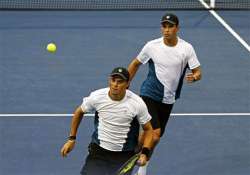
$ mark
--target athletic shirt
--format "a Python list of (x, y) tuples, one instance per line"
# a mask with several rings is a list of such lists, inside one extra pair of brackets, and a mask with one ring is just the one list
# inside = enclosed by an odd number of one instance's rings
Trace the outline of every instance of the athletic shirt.
[(108, 150), (113, 151), (129, 151), (133, 150), (137, 144), (138, 137), (139, 131), (139, 124), (143, 125), (150, 121), (151, 117), (148, 112), (146, 105), (140, 97), (132, 92), (127, 90), (124, 98), (120, 101), (115, 101), (110, 98), (108, 94), (110, 88), (103, 88), (105, 89), (100, 89), (93, 92), (87, 97), (83, 98), (83, 101), (81, 105), (82, 110), (86, 112), (95, 112), (95, 119), (94, 126), (95, 124), (95, 129), (92, 135), (92, 143), (96, 143), (101, 147)]
[(191, 70), (200, 66), (200, 65), (192, 45), (178, 37), (178, 41), (176, 46), (172, 47), (168, 46), (164, 44), (163, 37), (150, 41), (145, 45), (137, 57), (137, 58), (142, 64), (149, 63), (149, 71), (146, 79), (141, 86), (140, 95), (149, 97), (156, 101), (168, 104), (173, 104), (177, 98), (179, 98), (183, 81), (185, 74), (186, 69), (188, 66)]

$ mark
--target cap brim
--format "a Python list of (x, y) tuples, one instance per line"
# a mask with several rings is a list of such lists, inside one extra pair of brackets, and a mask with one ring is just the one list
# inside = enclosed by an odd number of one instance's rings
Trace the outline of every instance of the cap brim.
[(175, 25), (176, 23), (170, 20), (164, 20), (160, 22), (163, 23), (167, 22), (171, 24)]
[(113, 77), (114, 76), (118, 76), (127, 81), (128, 80), (127, 77), (126, 78), (123, 74), (119, 73), (113, 73), (109, 76)]

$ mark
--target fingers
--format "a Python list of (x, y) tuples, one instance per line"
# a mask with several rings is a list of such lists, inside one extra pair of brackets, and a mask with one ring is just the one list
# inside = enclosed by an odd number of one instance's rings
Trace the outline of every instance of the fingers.
[(193, 73), (188, 73), (186, 76), (186, 81), (189, 83), (194, 82), (192, 81), (196, 81), (195, 80)]
[(62, 157), (66, 157), (67, 155), (70, 151), (68, 147), (63, 147), (61, 150), (61, 155)]
[(146, 164), (146, 160), (141, 160), (140, 158), (137, 162), (137, 165), (142, 166), (144, 166)]
[(147, 161), (147, 157), (143, 154), (141, 154), (139, 160), (138, 158), (137, 164), (140, 166), (144, 166), (145, 165)]
[(73, 149), (74, 145), (74, 143), (68, 142), (66, 143), (65, 143), (60, 152), (61, 152), (61, 156), (64, 157), (66, 157), (69, 152)]

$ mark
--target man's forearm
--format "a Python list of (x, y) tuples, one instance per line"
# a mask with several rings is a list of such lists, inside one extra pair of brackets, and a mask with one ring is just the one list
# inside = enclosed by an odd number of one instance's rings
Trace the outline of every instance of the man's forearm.
[(145, 131), (144, 132), (144, 138), (143, 147), (149, 148), (149, 150), (152, 146), (153, 136), (153, 130), (147, 130)]
[(128, 71), (130, 75), (130, 82), (132, 80), (136, 73), (138, 69), (141, 64), (136, 58), (129, 64), (128, 69)]
[(143, 144), (142, 146), (150, 149), (153, 145), (153, 130), (152, 126), (150, 122), (148, 122), (143, 126), (144, 134), (144, 139)]
[(79, 106), (75, 111), (73, 116), (72, 118), (71, 125), (70, 136), (76, 136), (79, 125), (80, 124), (83, 117), (83, 113), (84, 114), (81, 108)]

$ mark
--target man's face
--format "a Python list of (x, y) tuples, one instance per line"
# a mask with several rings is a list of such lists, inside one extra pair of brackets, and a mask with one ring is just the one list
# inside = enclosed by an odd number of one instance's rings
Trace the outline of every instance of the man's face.
[(120, 95), (125, 93), (128, 86), (128, 82), (120, 77), (121, 76), (114, 75), (116, 76), (111, 76), (109, 79), (110, 94), (113, 95)]
[(178, 30), (179, 30), (179, 27), (174, 24), (168, 23), (169, 22), (165, 22), (161, 24), (161, 29), (163, 37), (167, 39), (171, 39), (176, 38)]

